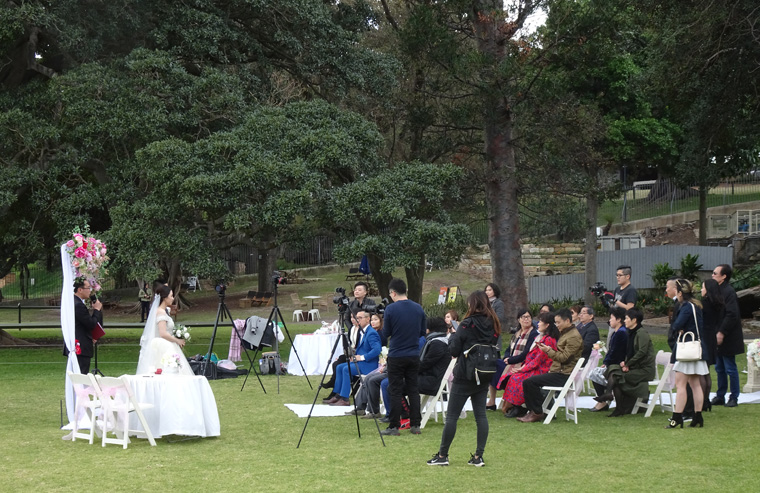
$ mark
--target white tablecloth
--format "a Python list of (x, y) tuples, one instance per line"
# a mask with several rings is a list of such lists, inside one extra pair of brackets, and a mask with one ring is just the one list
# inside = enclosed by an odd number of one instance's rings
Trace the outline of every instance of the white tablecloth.
[[(288, 360), (288, 374), (302, 376), (304, 374), (295, 352), (296, 350), (307, 375), (320, 375), (324, 372), (334, 345), (339, 336), (338, 332), (333, 334), (300, 334), (296, 335)], [(335, 358), (343, 353), (343, 349), (340, 345), (336, 350)], [(332, 367), (331, 364), (328, 370), (328, 374), (332, 374)]]
[[(138, 402), (152, 404), (153, 408), (142, 410), (147, 422), (155, 438), (159, 438), (165, 435), (179, 435), (207, 437), (220, 435), (220, 423), (215, 398), (207, 379), (202, 376), (156, 375), (124, 375), (129, 381)], [(130, 429), (142, 430), (142, 426), (134, 413), (130, 413)]]

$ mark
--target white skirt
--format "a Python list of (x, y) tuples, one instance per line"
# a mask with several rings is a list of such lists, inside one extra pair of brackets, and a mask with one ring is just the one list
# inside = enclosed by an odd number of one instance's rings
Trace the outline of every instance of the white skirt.
[(686, 375), (704, 375), (709, 374), (709, 368), (707, 364), (703, 359), (698, 361), (689, 361), (691, 362), (676, 361), (676, 362), (673, 368), (674, 371), (682, 373)]

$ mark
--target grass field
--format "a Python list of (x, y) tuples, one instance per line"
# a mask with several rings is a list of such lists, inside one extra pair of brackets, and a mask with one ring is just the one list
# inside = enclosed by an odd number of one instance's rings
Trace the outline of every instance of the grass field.
[[(705, 416), (705, 429), (664, 430), (667, 415), (656, 410), (652, 418), (637, 416), (609, 419), (602, 413), (581, 412), (578, 426), (559, 417), (551, 425), (519, 423), (489, 412), (490, 434), (484, 457), (487, 467), (480, 469), (465, 465), (475, 447), (475, 424), (471, 414), (461, 422), (450, 453), (451, 467), (430, 467), (424, 463), (437, 451), (443, 424), (430, 421), (420, 436), (386, 437), (384, 448), (373, 421), (360, 419), (361, 439), (357, 435), (356, 421), (352, 417), (312, 418), (299, 449), (295, 449), (305, 422), (283, 406), (287, 403), (311, 403), (315, 396), (304, 377), (282, 376), (279, 395), (275, 376), (262, 377), (268, 393), (264, 394), (256, 381), (251, 379), (241, 393), (241, 379), (211, 381), (222, 425), (220, 438), (183, 440), (165, 436), (154, 449), (144, 440), (134, 440), (128, 449), (61, 441), (59, 409), (63, 394), (65, 361), (60, 352), (59, 333), (47, 330), (23, 331), (24, 338), (53, 346), (32, 348), (0, 349), (0, 395), (4, 396), (0, 424), (0, 458), (4, 464), (0, 491), (147, 491), (159, 489), (189, 491), (394, 491), (397, 487), (410, 491), (483, 491), (492, 490), (535, 491), (640, 490), (685, 491), (724, 489), (755, 492), (760, 484), (753, 458), (760, 450), (757, 439), (758, 405), (742, 405), (734, 409), (720, 407)], [(108, 375), (133, 373), (137, 364), (139, 329), (110, 330), (100, 352), (100, 368)], [(348, 286), (341, 271), (318, 274), (324, 281), (282, 288), (290, 304), (289, 289), (298, 290), (298, 295), (326, 295), (338, 285)], [(456, 273), (435, 270), (427, 278), (431, 298), (438, 283), (458, 284), (467, 292), (483, 286), (481, 281)], [(205, 292), (193, 296), (199, 305), (180, 314), (180, 321), (208, 321), (215, 316), (215, 298), (204, 301)], [(205, 352), (212, 329), (197, 328), (187, 354)], [(230, 309), (236, 318), (267, 309), (239, 310), (232, 303), (246, 288), (241, 283), (230, 288)], [(230, 329), (220, 329), (215, 351), (226, 357)], [(291, 335), (316, 329), (316, 324), (288, 323)], [(106, 313), (106, 320), (135, 320), (134, 314)], [(664, 336), (653, 336), (658, 350), (666, 347)], [(290, 348), (287, 339), (280, 351), (286, 359)], [(57, 312), (49, 311), (34, 316), (55, 318)], [(281, 308), (286, 317), (290, 315), (290, 305)], [(310, 377), (315, 389), (320, 377)]]

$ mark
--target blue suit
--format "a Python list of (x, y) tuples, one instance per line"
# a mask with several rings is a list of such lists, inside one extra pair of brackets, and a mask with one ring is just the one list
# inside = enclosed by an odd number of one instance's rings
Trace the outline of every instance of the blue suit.
[(349, 375), (349, 368), (352, 375), (356, 375), (356, 365), (358, 365), (359, 370), (362, 374), (366, 374), (374, 370), (378, 367), (380, 353), (382, 348), (380, 338), (377, 332), (369, 325), (363, 329), (364, 332), (356, 349), (356, 355), (360, 355), (364, 356), (364, 360), (356, 363), (342, 363), (337, 366), (336, 371), (336, 383), (333, 391), (345, 399), (349, 398), (351, 390), (351, 378)]

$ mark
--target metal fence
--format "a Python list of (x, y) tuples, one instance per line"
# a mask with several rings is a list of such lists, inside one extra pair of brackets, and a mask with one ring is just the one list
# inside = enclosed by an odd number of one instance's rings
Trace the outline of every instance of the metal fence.
[[(667, 263), (676, 270), (679, 266), (681, 259), (688, 254), (699, 255), (698, 262), (702, 264), (702, 271), (709, 272), (717, 265), (726, 263), (732, 266), (733, 247), (718, 247), (675, 245), (671, 246), (659, 246), (597, 253), (597, 265), (598, 281), (603, 282), (610, 291), (616, 286), (616, 270), (621, 265), (631, 266), (632, 272), (631, 281), (634, 287), (643, 289), (655, 287), (650, 274), (655, 264)], [(550, 300), (567, 298), (582, 299), (588, 290), (584, 273), (551, 276), (538, 276), (527, 279), (530, 303), (542, 303)]]

